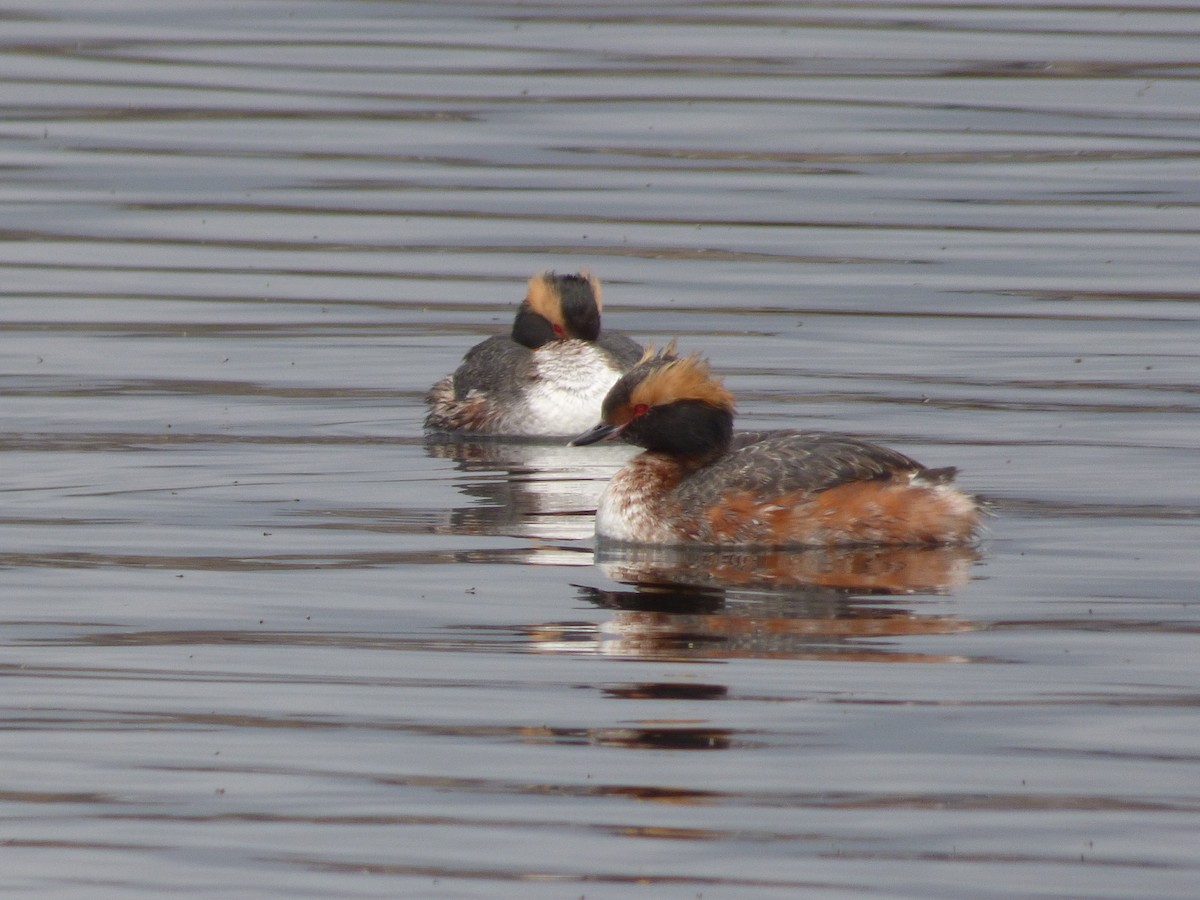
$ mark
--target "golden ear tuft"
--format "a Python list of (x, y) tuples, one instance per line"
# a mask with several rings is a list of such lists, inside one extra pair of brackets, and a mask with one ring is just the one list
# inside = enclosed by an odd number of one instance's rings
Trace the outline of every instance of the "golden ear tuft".
[(532, 311), (542, 316), (553, 323), (562, 324), (561, 298), (553, 278), (553, 273), (543, 272), (531, 278), (528, 283), (526, 301)]
[(597, 309), (597, 311), (602, 312), (603, 305), (601, 281), (593, 275), (585, 268), (581, 268), (578, 273), (580, 277), (585, 279), (590, 285)]
[(677, 338), (673, 338), (659, 351), (653, 341), (648, 342), (640, 359), (637, 365), (649, 362), (656, 359), (661, 359), (668, 360), (674, 358), (677, 354), (676, 350)]
[(693, 400), (733, 412), (735, 404), (733, 396), (716, 377), (711, 374), (708, 362), (698, 352), (685, 357), (671, 360), (648, 374), (631, 392), (630, 403), (634, 405), (644, 404), (649, 407), (660, 406), (683, 400)]

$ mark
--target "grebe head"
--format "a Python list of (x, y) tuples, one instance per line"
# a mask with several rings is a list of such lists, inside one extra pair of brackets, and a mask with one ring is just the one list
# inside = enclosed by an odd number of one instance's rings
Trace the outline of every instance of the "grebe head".
[(576, 438), (570, 444), (578, 446), (619, 437), (628, 443), (702, 464), (724, 453), (729, 446), (735, 409), (733, 396), (709, 370), (708, 362), (698, 354), (678, 357), (673, 342), (661, 351), (649, 348), (639, 364), (614, 384), (603, 402), (601, 424)]
[(602, 294), (600, 281), (585, 271), (578, 274), (560, 275), (550, 272), (542, 273), (530, 279), (526, 296), (517, 313), (512, 330), (512, 339), (532, 350), (556, 340), (574, 339), (588, 341), (596, 341), (600, 332), (600, 315), (602, 307)]

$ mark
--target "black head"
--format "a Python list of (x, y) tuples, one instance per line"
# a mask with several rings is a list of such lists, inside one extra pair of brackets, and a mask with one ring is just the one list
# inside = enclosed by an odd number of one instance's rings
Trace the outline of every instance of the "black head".
[(535, 349), (555, 340), (571, 339), (593, 341), (599, 337), (602, 300), (599, 280), (585, 273), (560, 276), (551, 272), (539, 274), (530, 280), (526, 297), (522, 303), (515, 318), (512, 333), (513, 340), (531, 349)]
[(594, 341), (599, 337), (601, 328), (601, 313), (600, 300), (597, 293), (598, 284), (595, 279), (580, 275), (553, 276), (560, 293), (562, 317), (566, 325), (566, 330), (569, 335), (581, 340)]
[(698, 354), (678, 359), (671, 348), (657, 354), (652, 351), (633, 369), (616, 382), (602, 403), (602, 424), (571, 442), (578, 445), (615, 437), (648, 450), (662, 452), (699, 465), (726, 452), (732, 435), (734, 408), (733, 397), (709, 371), (706, 363)]

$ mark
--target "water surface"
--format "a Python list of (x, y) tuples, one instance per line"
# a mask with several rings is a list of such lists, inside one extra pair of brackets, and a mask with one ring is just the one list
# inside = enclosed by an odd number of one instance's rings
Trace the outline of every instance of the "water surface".
[[(10, 4), (0, 45), (0, 194), (7, 216), (0, 252), (0, 619), (5, 701), (0, 712), (0, 880), (11, 893), (42, 896), (515, 897), (1193, 897), (1200, 872), (1200, 651), (1198, 299), (1195, 280), (1200, 14), (1189, 4), (744, 4), (88, 3)], [(707, 353), (738, 398), (742, 426), (847, 430), (946, 466), (992, 505), (987, 536), (975, 550), (773, 553), (593, 552), (591, 511), (623, 448), (431, 440), (422, 433), (423, 391), (481, 337), (505, 329), (532, 273), (588, 267), (604, 281), (607, 326)]]

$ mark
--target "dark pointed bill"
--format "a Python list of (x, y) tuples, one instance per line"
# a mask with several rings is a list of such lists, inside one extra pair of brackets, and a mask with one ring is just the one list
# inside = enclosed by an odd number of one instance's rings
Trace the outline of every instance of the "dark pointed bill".
[(582, 446), (592, 444), (608, 438), (616, 437), (622, 430), (621, 426), (600, 423), (590, 430), (576, 437), (569, 442), (568, 446)]

